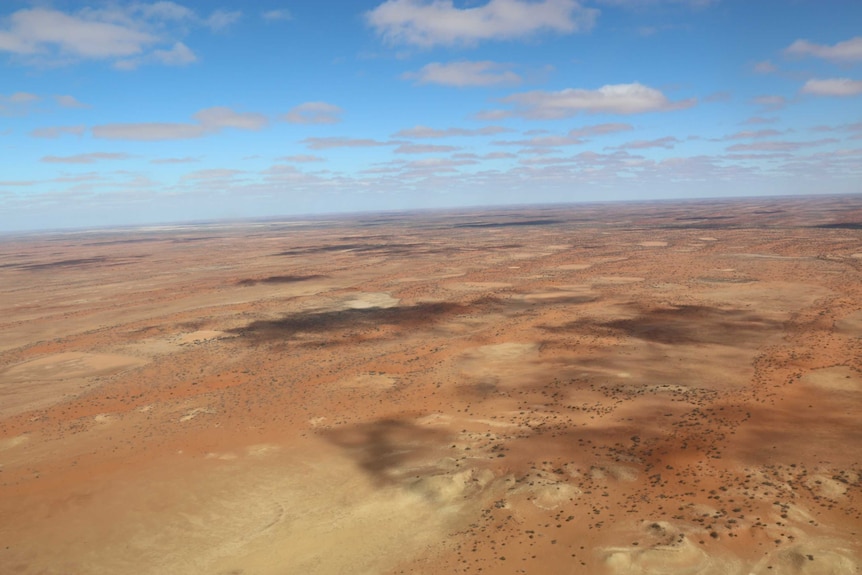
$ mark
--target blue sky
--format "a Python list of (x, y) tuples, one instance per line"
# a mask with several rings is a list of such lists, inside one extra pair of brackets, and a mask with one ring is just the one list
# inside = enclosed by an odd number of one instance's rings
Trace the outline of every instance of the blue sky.
[(854, 0), (425, 0), (202, 2), (2, 1), (0, 18), (0, 231), (116, 225), (333, 212), (555, 202), (788, 194), (862, 193), (862, 3)]

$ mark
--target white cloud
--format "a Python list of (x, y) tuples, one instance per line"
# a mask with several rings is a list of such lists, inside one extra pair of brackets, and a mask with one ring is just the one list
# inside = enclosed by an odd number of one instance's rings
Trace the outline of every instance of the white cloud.
[(858, 36), (831, 46), (812, 43), (807, 40), (798, 40), (785, 49), (785, 53), (789, 55), (800, 56), (810, 56), (835, 61), (862, 61), (862, 36)]
[(182, 179), (189, 180), (208, 180), (231, 179), (240, 174), (245, 173), (241, 170), (218, 168), (213, 169), (207, 169), (195, 171), (185, 175)]
[(301, 141), (311, 149), (320, 150), (338, 148), (352, 148), (375, 147), (385, 146), (397, 144), (401, 142), (383, 142), (371, 139), (361, 139), (342, 137), (310, 137)]
[(642, 149), (657, 148), (672, 149), (680, 140), (675, 137), (669, 136), (651, 140), (638, 140), (627, 142), (615, 148), (617, 149)]
[(77, 100), (74, 96), (68, 95), (56, 95), (54, 98), (58, 105), (65, 108), (88, 108), (88, 105)]
[(778, 117), (769, 117), (755, 116), (751, 117), (740, 123), (746, 125), (753, 125), (772, 124), (778, 121)]
[(320, 156), (312, 155), (301, 154), (297, 155), (294, 155), (277, 158), (282, 161), (297, 163), (302, 163), (321, 162), (326, 160)]
[(578, 138), (590, 137), (633, 130), (633, 128), (630, 124), (624, 123), (606, 123), (604, 124), (592, 125), (574, 129), (569, 132), (569, 137)]
[(510, 129), (499, 126), (489, 126), (477, 129), (452, 128), (442, 129), (436, 129), (425, 126), (419, 125), (412, 128), (404, 129), (393, 134), (393, 137), (401, 137), (419, 139), (470, 136), (486, 136), (513, 131)]
[(105, 160), (122, 160), (131, 158), (130, 154), (122, 153), (95, 152), (68, 156), (46, 156), (40, 159), (42, 162), (51, 163), (90, 164)]
[(215, 131), (225, 128), (232, 128), (246, 130), (259, 130), (268, 124), (268, 120), (264, 115), (255, 113), (242, 113), (236, 112), (228, 107), (212, 107), (197, 112), (194, 116), (207, 131)]
[(725, 140), (744, 139), (754, 139), (777, 136), (782, 134), (784, 132), (772, 129), (762, 129), (764, 130), (746, 131), (742, 131), (724, 137)]
[(135, 4), (134, 9), (140, 12), (147, 17), (169, 20), (178, 20), (194, 19), (194, 14), (190, 9), (170, 1), (158, 1), (151, 4)]
[(66, 134), (80, 136), (85, 132), (86, 128), (82, 125), (77, 125), (75, 126), (55, 126), (39, 128), (35, 129), (30, 132), (31, 136), (39, 138), (55, 139)]
[(193, 117), (199, 123), (119, 123), (96, 126), (92, 127), (92, 133), (95, 138), (122, 140), (147, 141), (157, 141), (191, 139), (217, 133), (225, 128), (230, 128), (246, 130), (258, 130), (267, 125), (268, 121), (266, 117), (260, 114), (252, 113), (238, 113), (227, 107), (212, 107), (197, 112)]
[(503, 99), (504, 102), (512, 103), (518, 106), (518, 114), (531, 119), (557, 119), (573, 116), (581, 112), (594, 113), (629, 114), (674, 110), (691, 107), (696, 103), (695, 99), (672, 102), (660, 91), (638, 83), (627, 84), (606, 85), (596, 90), (568, 89), (556, 92), (534, 91), (511, 95)]
[(156, 43), (158, 39), (150, 34), (127, 26), (80, 16), (72, 16), (56, 10), (39, 8), (18, 10), (8, 18), (8, 26), (0, 31), (0, 50), (27, 55), (44, 53), (53, 48), (64, 54), (80, 57), (98, 59), (140, 54), (146, 46)]
[(445, 153), (459, 150), (459, 147), (446, 145), (418, 144), (402, 144), (394, 149), (394, 153), (405, 154)]
[(274, 21), (284, 21), (292, 19), (292, 16), (289, 10), (285, 9), (274, 9), (262, 13), (261, 16), (263, 19), (271, 22)]
[(341, 108), (335, 105), (320, 101), (315, 102), (307, 102), (294, 107), (285, 114), (283, 118), (286, 122), (297, 124), (333, 124), (341, 122), (340, 115), (344, 112)]
[(793, 152), (804, 148), (817, 146), (837, 142), (838, 140), (830, 138), (820, 140), (804, 142), (781, 141), (765, 142), (759, 142), (748, 144), (736, 144), (727, 148), (727, 151), (732, 152), (760, 151), (767, 152)]
[(721, 0), (597, 0), (598, 3), (608, 5), (630, 8), (641, 9), (649, 5), (668, 4), (677, 4), (697, 8), (703, 8), (719, 2)]
[(366, 14), (367, 21), (386, 41), (395, 44), (410, 44), (425, 47), (440, 45), (472, 44), (484, 40), (499, 40), (525, 37), (541, 31), (551, 31), (559, 33), (574, 33), (591, 29), (598, 14), (598, 10), (582, 7), (576, 0), (541, 0), (533, 3), (522, 0), (491, 0), (483, 5), (465, 8), (456, 8), (451, 0), (388, 0)]
[(199, 158), (191, 157), (172, 157), (170, 158), (159, 158), (150, 160), (151, 164), (163, 165), (168, 164), (177, 164), (192, 163), (200, 161)]
[(407, 72), (401, 77), (415, 80), (417, 84), (435, 84), (459, 87), (505, 85), (513, 85), (521, 82), (521, 76), (507, 69), (508, 65), (489, 61), (460, 61), (448, 63), (429, 63), (416, 72)]
[(768, 74), (773, 73), (777, 71), (777, 67), (773, 63), (768, 60), (754, 63), (752, 69), (755, 73), (762, 74)]
[(853, 96), (862, 94), (862, 80), (854, 80), (846, 78), (833, 78), (831, 79), (812, 79), (807, 81), (801, 90), (802, 93), (821, 96)]
[(177, 66), (186, 65), (197, 61), (197, 57), (183, 42), (176, 42), (170, 50), (156, 50), (152, 53), (155, 59), (164, 64)]
[(92, 127), (92, 133), (94, 137), (103, 139), (145, 141), (159, 141), (189, 139), (202, 137), (206, 132), (203, 126), (198, 124), (168, 123), (115, 123)]
[(0, 97), (0, 100), (13, 104), (26, 104), (34, 102), (41, 100), (39, 96), (35, 94), (23, 92), (17, 92), (5, 97)]
[(169, 1), (150, 3), (110, 3), (102, 8), (82, 8), (76, 12), (47, 8), (19, 9), (0, 22), (0, 50), (14, 54), (24, 63), (58, 65), (84, 60), (110, 60), (117, 69), (130, 70), (146, 63), (159, 63), (169, 65), (182, 65), (194, 62), (198, 59), (192, 50), (179, 39), (188, 34), (190, 26), (205, 26), (215, 30), (223, 29), (237, 20), (242, 13), (217, 10), (207, 19), (198, 18), (190, 9)]
[(787, 103), (787, 99), (785, 97), (778, 95), (762, 95), (752, 99), (752, 102), (760, 106), (765, 110), (774, 111), (784, 108)]
[(217, 9), (204, 22), (204, 24), (213, 31), (221, 31), (234, 24), (242, 17), (242, 13), (239, 11), (228, 11), (221, 9)]

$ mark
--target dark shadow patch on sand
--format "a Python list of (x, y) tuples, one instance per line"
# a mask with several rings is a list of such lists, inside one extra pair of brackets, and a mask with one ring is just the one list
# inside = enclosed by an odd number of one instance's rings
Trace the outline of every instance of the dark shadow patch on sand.
[(620, 333), (629, 337), (662, 344), (716, 344), (736, 346), (742, 343), (755, 341), (767, 334), (779, 331), (783, 328), (783, 323), (766, 319), (748, 311), (731, 309), (727, 310), (708, 306), (690, 305), (683, 305), (669, 308), (656, 308), (642, 311), (637, 318), (599, 322), (587, 319), (574, 321), (558, 326), (542, 326), (543, 330), (553, 333), (581, 332), (586, 333), (602, 333), (607, 330), (616, 335)]
[(399, 419), (382, 419), (372, 422), (324, 430), (320, 433), (326, 440), (343, 449), (354, 459), (359, 467), (370, 476), (375, 483), (381, 486), (395, 484), (415, 479), (416, 473), (404, 473), (404, 468), (418, 465), (430, 451), (446, 446), (450, 439), (450, 434), (438, 428), (421, 427), (412, 422)]
[(456, 315), (474, 313), (480, 306), (489, 304), (490, 298), (484, 298), (468, 304), (442, 302), (438, 303), (421, 303), (409, 306), (401, 306), (385, 308), (350, 309), (301, 312), (287, 315), (278, 320), (260, 320), (228, 332), (244, 337), (253, 342), (279, 341), (291, 338), (301, 334), (328, 334), (345, 330), (349, 330), (360, 336), (364, 333), (372, 334), (380, 327), (385, 326), (403, 329), (414, 329), (432, 325)]

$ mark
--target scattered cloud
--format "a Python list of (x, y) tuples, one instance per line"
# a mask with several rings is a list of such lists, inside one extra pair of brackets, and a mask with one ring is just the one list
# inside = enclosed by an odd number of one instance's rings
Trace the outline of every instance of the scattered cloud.
[(312, 155), (305, 155), (302, 154), (298, 155), (294, 155), (277, 158), (282, 161), (297, 163), (303, 163), (322, 162), (326, 160), (320, 156)]
[(239, 175), (244, 173), (242, 170), (219, 168), (213, 169), (205, 169), (192, 172), (183, 176), (183, 180), (208, 180), (231, 179)]
[(515, 140), (502, 140), (491, 142), (495, 145), (506, 146), (521, 146), (525, 148), (553, 148), (565, 146), (580, 145), (585, 141), (577, 137), (554, 135), (543, 135), (527, 139)]
[(228, 11), (221, 9), (217, 9), (204, 22), (204, 24), (213, 31), (218, 32), (224, 30), (240, 20), (242, 16), (241, 11)]
[(110, 61), (116, 69), (131, 70), (143, 64), (152, 63), (175, 66), (191, 64), (198, 59), (193, 50), (179, 40), (194, 26), (202, 26), (214, 31), (223, 30), (241, 18), (241, 13), (217, 10), (206, 18), (199, 17), (190, 9), (169, 1), (159, 1), (151, 4), (141, 3), (110, 3), (100, 8), (83, 8), (77, 11), (65, 11), (48, 7), (34, 7), (15, 11), (0, 23), (0, 52), (9, 52), (24, 64), (51, 65), (69, 64), (83, 60), (97, 60)]
[(840, 97), (853, 96), (862, 94), (862, 80), (854, 80), (847, 78), (834, 78), (830, 79), (812, 79), (807, 81), (801, 89), (801, 93), (820, 96), (836, 96)]
[(630, 124), (624, 123), (606, 123), (604, 124), (592, 125), (574, 129), (569, 132), (569, 137), (580, 138), (584, 138), (634, 130)]
[(637, 140), (628, 142), (614, 148), (615, 149), (642, 149), (657, 148), (672, 149), (680, 140), (675, 137), (669, 136), (651, 140)]
[(101, 125), (92, 127), (92, 133), (95, 138), (118, 140), (147, 141), (157, 141), (191, 139), (201, 137), (207, 133), (203, 125), (178, 123), (152, 123), (118, 123)]
[(705, 103), (726, 102), (732, 100), (732, 94), (727, 91), (718, 91), (712, 93), (708, 95), (703, 98), (703, 102)]
[(742, 131), (724, 137), (725, 140), (748, 139), (754, 139), (777, 136), (782, 134), (784, 132), (772, 129), (762, 129), (764, 130), (746, 131)]
[(387, 146), (402, 143), (400, 142), (383, 142), (371, 139), (362, 139), (343, 137), (310, 137), (301, 141), (309, 148), (316, 150), (321, 150), (339, 148), (353, 148), (374, 147)]
[(777, 67), (773, 63), (768, 60), (764, 61), (757, 62), (752, 65), (752, 71), (758, 74), (769, 74), (777, 72)]
[(727, 151), (732, 152), (760, 151), (767, 152), (793, 152), (802, 149), (837, 142), (837, 140), (833, 138), (805, 142), (777, 141), (769, 142), (759, 142), (747, 144), (736, 144), (727, 148)]
[(341, 122), (340, 115), (344, 112), (341, 108), (335, 105), (320, 101), (315, 102), (307, 102), (294, 107), (283, 116), (284, 120), (290, 123), (297, 124), (333, 124)]
[(596, 0), (600, 4), (639, 9), (652, 5), (665, 4), (674, 4), (696, 8), (704, 8), (719, 2), (721, 0)]
[(150, 160), (151, 164), (163, 165), (178, 164), (192, 163), (200, 161), (200, 158), (190, 157), (177, 157), (173, 158), (159, 158)]
[(70, 15), (57, 10), (42, 8), (21, 9), (9, 16), (6, 27), (0, 29), (0, 50), (25, 55), (41, 54), (54, 51), (61, 55), (98, 59), (141, 54), (146, 47), (157, 42), (157, 37), (128, 25), (111, 21), (101, 13)]
[(226, 128), (230, 128), (246, 130), (258, 130), (264, 127), (268, 122), (267, 118), (261, 114), (236, 112), (227, 107), (212, 107), (200, 111), (194, 115), (195, 123), (119, 123), (96, 126), (92, 127), (92, 135), (97, 138), (117, 140), (150, 141), (180, 140), (197, 138), (217, 133)]
[(268, 120), (264, 115), (255, 113), (242, 113), (236, 112), (228, 107), (212, 107), (200, 111), (193, 116), (208, 132), (217, 131), (223, 128), (232, 128), (246, 130), (258, 130), (264, 127), (268, 124)]
[(829, 60), (839, 62), (862, 61), (862, 36), (857, 36), (853, 38), (831, 45), (816, 44), (803, 39), (797, 40), (787, 48), (785, 50), (785, 54), (795, 56), (810, 56)]
[(441, 45), (468, 45), (487, 40), (506, 40), (527, 37), (537, 33), (550, 31), (564, 34), (588, 31), (592, 28), (598, 15), (598, 10), (583, 7), (575, 0), (542, 0), (531, 2), (524, 0), (490, 0), (483, 5), (461, 8), (455, 7), (452, 0), (387, 0), (365, 15), (368, 22), (384, 40), (392, 44), (404, 44), (426, 47)]
[(753, 125), (772, 124), (778, 121), (778, 117), (772, 117), (752, 116), (740, 123), (743, 125)]
[(117, 153), (95, 152), (74, 155), (70, 156), (45, 156), (41, 158), (41, 162), (52, 163), (83, 164), (91, 164), (99, 161), (110, 160), (122, 160), (131, 158), (131, 155), (124, 153)]
[(89, 108), (90, 106), (77, 100), (74, 96), (68, 95), (57, 95), (53, 97), (59, 106), (66, 108)]
[(448, 63), (429, 63), (416, 72), (403, 73), (402, 78), (415, 80), (415, 84), (434, 84), (458, 87), (469, 87), (519, 84), (522, 80), (520, 76), (509, 69), (510, 65), (487, 61), (461, 61)]
[(461, 148), (455, 146), (445, 145), (419, 144), (409, 144), (405, 143), (400, 145), (394, 149), (394, 153), (407, 154), (443, 153), (456, 151)]
[(74, 126), (52, 126), (33, 129), (30, 133), (31, 136), (39, 138), (54, 139), (61, 137), (63, 135), (74, 135), (79, 136), (83, 135), (86, 130), (85, 126), (81, 125)]
[(504, 102), (514, 104), (519, 108), (518, 114), (530, 119), (556, 119), (570, 117), (582, 112), (589, 113), (630, 114), (676, 110), (690, 107), (697, 103), (695, 99), (672, 102), (660, 91), (638, 83), (626, 84), (606, 85), (596, 90), (576, 89), (567, 89), (557, 92), (535, 91), (511, 95), (503, 99)]
[(270, 22), (292, 20), (292, 16), (289, 10), (285, 9), (274, 9), (262, 13), (261, 17), (265, 20)]
[(166, 65), (177, 66), (187, 65), (195, 62), (199, 59), (183, 42), (176, 42), (173, 47), (167, 50), (154, 50), (153, 55), (154, 59)]
[(398, 137), (418, 139), (470, 136), (489, 136), (512, 131), (511, 129), (499, 126), (489, 126), (477, 129), (452, 128), (442, 129), (436, 129), (420, 125), (412, 128), (404, 129), (393, 134), (393, 137)]
[(787, 99), (785, 97), (778, 95), (762, 95), (752, 99), (752, 103), (761, 106), (764, 110), (771, 111), (779, 110), (785, 107), (787, 103)]

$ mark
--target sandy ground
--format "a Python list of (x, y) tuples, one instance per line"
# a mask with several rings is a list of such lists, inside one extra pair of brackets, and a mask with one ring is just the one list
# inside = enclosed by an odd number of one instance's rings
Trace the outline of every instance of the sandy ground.
[(409, 214), (29, 235), (0, 238), (0, 572), (28, 574), (325, 574), (356, 573), (857, 574), (862, 568), (862, 197), (609, 205)]

